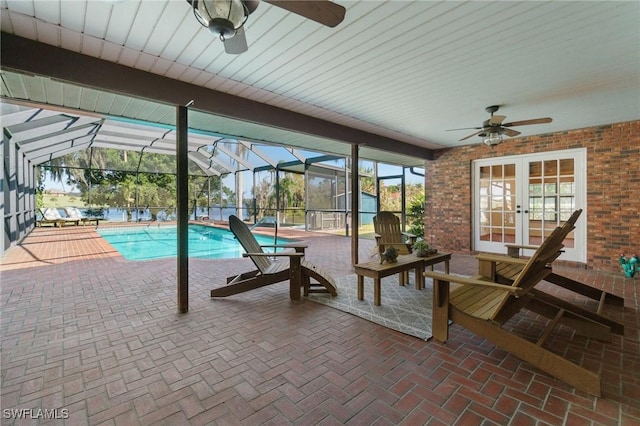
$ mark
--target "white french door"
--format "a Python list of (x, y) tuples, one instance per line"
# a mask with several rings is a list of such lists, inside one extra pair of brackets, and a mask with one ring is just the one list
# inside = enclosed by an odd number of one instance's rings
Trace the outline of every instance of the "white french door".
[(559, 225), (568, 219), (575, 209), (581, 208), (585, 211), (578, 220), (576, 228), (564, 241), (565, 249), (561, 259), (586, 263), (586, 150), (576, 149), (478, 160), (473, 162), (473, 213), (474, 249), (478, 251), (500, 253), (506, 253), (505, 244), (538, 245)]

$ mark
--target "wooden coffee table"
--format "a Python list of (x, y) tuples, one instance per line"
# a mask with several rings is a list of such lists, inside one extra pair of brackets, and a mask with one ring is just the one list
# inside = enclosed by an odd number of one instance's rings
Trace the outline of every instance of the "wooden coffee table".
[(397, 273), (400, 274), (399, 279), (399, 284), (404, 285), (406, 280), (407, 274), (411, 269), (415, 269), (415, 280), (417, 289), (424, 289), (424, 278), (423, 274), (425, 266), (432, 266), (441, 262), (445, 262), (445, 272), (449, 274), (449, 262), (451, 258), (451, 253), (436, 253), (434, 255), (422, 258), (412, 254), (398, 257), (397, 263), (386, 263), (380, 264), (379, 260), (356, 264), (354, 268), (357, 275), (358, 295), (358, 300), (364, 300), (364, 277), (368, 277), (374, 279), (374, 305), (381, 306), (381, 279)]
[[(424, 262), (424, 267), (430, 266), (432, 271), (434, 270), (434, 265), (439, 263), (444, 262), (445, 271), (446, 275), (450, 273), (450, 267), (451, 253), (436, 253), (436, 254), (422, 258)], [(424, 278), (421, 282), (421, 287), (420, 289), (424, 288)]]

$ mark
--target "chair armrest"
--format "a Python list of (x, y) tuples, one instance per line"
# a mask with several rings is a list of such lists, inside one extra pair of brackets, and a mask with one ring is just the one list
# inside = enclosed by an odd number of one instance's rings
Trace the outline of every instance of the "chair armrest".
[(524, 265), (528, 262), (528, 259), (524, 259), (511, 257), (507, 255), (494, 254), (488, 253), (480, 253), (475, 256), (478, 261), (484, 261), (496, 263), (504, 263)]
[(300, 257), (300, 258), (304, 257), (304, 253), (292, 252), (285, 252), (267, 253), (261, 252), (263, 253), (243, 253), (242, 256), (245, 257)]
[(526, 249), (535, 250), (539, 248), (539, 245), (529, 245), (509, 244), (505, 244), (505, 247), (510, 248), (515, 248)]
[(416, 242), (417, 238), (417, 236), (413, 234), (405, 232), (400, 233), (410, 241), (408, 243), (412, 245)]
[(519, 287), (515, 287), (492, 282), (490, 281), (481, 280), (469, 277), (463, 277), (455, 275), (447, 274), (435, 271), (425, 271), (423, 275), (432, 279), (447, 282), (468, 285), (472, 285), (495, 288), (509, 292), (514, 294), (515, 297), (519, 297), (523, 293), (523, 289)]
[(507, 278), (511, 278), (512, 274), (519, 273), (528, 260), (517, 257), (513, 257), (505, 255), (486, 253), (481, 253), (475, 256), (478, 261), (478, 274), (491, 280), (498, 281), (498, 268), (500, 271), (500, 275)]
[(264, 245), (260, 245), (260, 247), (265, 248), (307, 248), (308, 246), (309, 245), (301, 244), (295, 244), (291, 243), (293, 244), (280, 244)]
[(378, 246), (380, 247), (382, 251), (389, 247), (393, 247), (397, 249), (399, 248), (404, 250), (408, 250), (411, 251), (411, 244), (409, 243), (397, 243), (399, 242), (393, 243), (387, 243), (381, 242)]
[(306, 249), (308, 246), (304, 244), (298, 244), (292, 243), (291, 244), (287, 244), (265, 245), (260, 245), (261, 248), (274, 248), (274, 252), (275, 251), (279, 248), (290, 249), (294, 249), (296, 253), (304, 253)]

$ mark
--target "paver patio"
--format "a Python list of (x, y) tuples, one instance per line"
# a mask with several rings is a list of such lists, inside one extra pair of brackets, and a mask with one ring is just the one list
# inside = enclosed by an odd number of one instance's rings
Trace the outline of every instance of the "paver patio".
[[(576, 362), (602, 374), (603, 399), (578, 392), (454, 324), (447, 345), (408, 336), (309, 300), (290, 302), (286, 282), (225, 299), (211, 300), (209, 290), (224, 283), (224, 277), (248, 270), (250, 259), (190, 260), (190, 311), (179, 315), (176, 309), (176, 259), (136, 262), (126, 261), (88, 227), (38, 228), (1, 259), (2, 424), (32, 424), (7, 418), (5, 409), (67, 409), (67, 424), (169, 424), (244, 424), (349, 424), (353, 425), (420, 424), (581, 424), (640, 425), (640, 279), (625, 279), (623, 275), (560, 266), (561, 273), (624, 297), (625, 336), (606, 343), (575, 336), (562, 327), (550, 344)], [(352, 273), (349, 238), (316, 234), (301, 234), (308, 243), (308, 258), (338, 277)], [(530, 336), (541, 330), (541, 319), (528, 313), (509, 322), (506, 326)], [(474, 274), (474, 257), (453, 254), (451, 272)], [(373, 241), (361, 240), (360, 260), (368, 259)], [(621, 309), (606, 313), (621, 320)]]

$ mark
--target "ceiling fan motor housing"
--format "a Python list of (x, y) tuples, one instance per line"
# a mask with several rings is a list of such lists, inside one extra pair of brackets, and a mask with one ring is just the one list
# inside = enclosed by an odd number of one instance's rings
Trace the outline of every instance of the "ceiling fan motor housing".
[(490, 133), (503, 133), (504, 129), (501, 125), (501, 124), (492, 123), (488, 120), (483, 121), (483, 128), (485, 132)]
[(235, 35), (236, 29), (233, 23), (227, 19), (221, 18), (214, 18), (209, 21), (208, 27), (211, 33), (219, 36), (224, 39), (232, 38)]
[(248, 11), (244, 3), (240, 0), (201, 0), (193, 2), (194, 11), (198, 19), (202, 25), (207, 27), (213, 33), (224, 39), (233, 37), (238, 29), (243, 26), (248, 16)]

